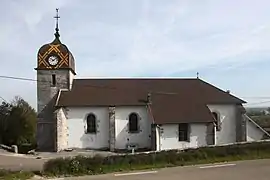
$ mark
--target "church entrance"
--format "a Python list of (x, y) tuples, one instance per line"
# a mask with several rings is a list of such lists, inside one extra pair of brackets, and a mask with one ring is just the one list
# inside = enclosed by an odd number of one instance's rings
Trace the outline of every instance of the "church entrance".
[(37, 128), (37, 150), (43, 151), (47, 151), (51, 152), (55, 151), (55, 129), (52, 123), (38, 123)]

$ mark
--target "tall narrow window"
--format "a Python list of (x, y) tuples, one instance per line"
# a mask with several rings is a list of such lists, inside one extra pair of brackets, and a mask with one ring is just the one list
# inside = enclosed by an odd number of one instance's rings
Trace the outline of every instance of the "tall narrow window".
[(96, 123), (96, 116), (93, 114), (89, 114), (87, 117), (87, 133), (96, 133), (97, 132)]
[(179, 138), (178, 136), (179, 140), (180, 141), (188, 141), (189, 139), (189, 127), (188, 129), (189, 125), (186, 123), (181, 123), (181, 125), (180, 123), (178, 127), (179, 129)]
[(52, 74), (52, 86), (56, 86), (56, 75), (54, 74)]
[(218, 131), (222, 130), (221, 129), (221, 123), (219, 115), (217, 112), (212, 112), (213, 117), (215, 121), (216, 129)]
[(131, 113), (129, 116), (129, 132), (131, 133), (135, 133), (139, 131), (138, 122), (138, 115), (135, 113)]

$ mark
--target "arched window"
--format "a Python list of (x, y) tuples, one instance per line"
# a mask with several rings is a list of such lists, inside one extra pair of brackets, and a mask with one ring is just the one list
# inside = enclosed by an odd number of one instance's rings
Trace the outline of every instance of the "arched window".
[(97, 128), (96, 127), (96, 116), (95, 115), (91, 113), (91, 115), (90, 113), (87, 117), (87, 133), (96, 133)]
[(216, 130), (219, 131), (221, 130), (221, 123), (219, 115), (217, 112), (212, 112), (213, 117), (215, 121), (216, 126)]
[(138, 122), (138, 115), (135, 113), (131, 113), (129, 116), (129, 132), (134, 133), (138, 132), (139, 131)]

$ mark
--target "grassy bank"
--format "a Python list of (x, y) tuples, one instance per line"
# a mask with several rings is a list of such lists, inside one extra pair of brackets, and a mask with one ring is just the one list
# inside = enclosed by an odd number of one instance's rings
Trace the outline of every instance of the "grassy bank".
[(60, 158), (48, 161), (44, 166), (44, 174), (51, 176), (64, 176), (93, 175), (106, 173), (126, 171), (168, 167), (189, 165), (207, 163), (211, 163), (228, 161), (257, 159), (266, 158), (270, 158), (270, 142), (259, 142), (257, 143), (253, 143), (215, 147), (205, 147), (197, 149), (190, 149), (183, 151), (178, 151), (174, 150), (170, 151), (165, 151), (154, 153), (144, 153), (132, 155), (124, 155), (104, 157), (99, 156), (89, 157), (78, 156), (73, 158)]
[(27, 180), (33, 177), (34, 173), (30, 172), (12, 172), (5, 170), (1, 170), (0, 168), (0, 180)]

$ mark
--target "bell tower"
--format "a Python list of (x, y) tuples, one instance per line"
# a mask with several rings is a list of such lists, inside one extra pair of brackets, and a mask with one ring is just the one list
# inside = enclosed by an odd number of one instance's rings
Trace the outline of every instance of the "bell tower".
[(40, 151), (55, 151), (56, 147), (56, 125), (57, 127), (56, 119), (54, 114), (55, 108), (55, 104), (60, 90), (71, 90), (72, 86), (73, 79), (76, 74), (75, 71), (75, 67), (74, 58), (72, 54), (69, 50), (67, 46), (60, 41), (59, 24), (59, 9), (56, 9), (56, 16), (54, 17), (56, 20), (55, 36), (54, 40), (50, 43), (43, 45), (39, 50), (37, 56), (37, 66), (35, 69), (37, 73), (37, 110), (38, 114), (37, 129), (37, 149)]

